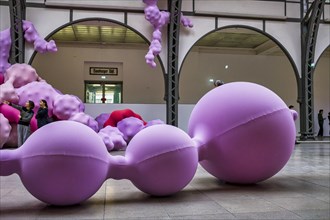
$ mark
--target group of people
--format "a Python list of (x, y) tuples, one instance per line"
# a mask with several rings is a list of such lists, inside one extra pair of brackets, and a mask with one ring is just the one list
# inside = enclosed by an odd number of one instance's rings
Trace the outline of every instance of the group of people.
[[(319, 131), (317, 136), (322, 137), (324, 132), (323, 127), (324, 121), (327, 119), (323, 117), (323, 109), (320, 109), (318, 115), (318, 121), (319, 127)], [(329, 128), (330, 130), (330, 111), (328, 114)], [(329, 130), (329, 134), (330, 136), (330, 132)]]
[[(323, 137), (324, 129), (323, 124), (324, 126), (324, 121), (327, 119), (323, 117), (323, 111), (325, 110), (321, 109), (320, 108), (318, 115), (318, 117), (319, 131), (317, 135), (319, 137)], [(327, 118), (328, 116), (329, 126), (329, 130), (330, 128), (330, 113), (329, 111)], [(294, 109), (294, 107), (295, 106), (291, 105), (290, 104), (289, 109)], [(329, 131), (329, 136), (330, 134), (330, 129)], [(296, 144), (298, 143), (296, 140)]]
[[(33, 101), (30, 100), (25, 103), (25, 106), (22, 106), (11, 103), (7, 101), (4, 101), (4, 103), (9, 105), (15, 108), (20, 111), (19, 119), (17, 127), (18, 145), (19, 148), (27, 139), (30, 135), (31, 134), (30, 125), (31, 120), (34, 114), (33, 107), (34, 109), (35, 105)], [(48, 105), (46, 100), (42, 99), (39, 104), (40, 104), (40, 106), (36, 115), (38, 129), (45, 125), (49, 122), (48, 109)]]

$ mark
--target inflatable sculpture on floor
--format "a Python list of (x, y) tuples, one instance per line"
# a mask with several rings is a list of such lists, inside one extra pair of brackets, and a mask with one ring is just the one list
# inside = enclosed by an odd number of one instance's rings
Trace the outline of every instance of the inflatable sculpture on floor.
[(253, 83), (237, 82), (223, 85), (212, 90), (203, 97), (196, 105), (191, 115), (189, 123), (189, 135), (178, 128), (164, 124), (147, 127), (136, 134), (130, 141), (126, 150), (125, 156), (112, 156), (108, 154), (105, 144), (97, 133), (83, 124), (72, 121), (60, 121), (49, 124), (36, 131), (24, 144), (21, 148), (13, 150), (0, 150), (0, 176), (6, 176), (17, 172), (28, 191), (37, 198), (47, 203), (57, 205), (69, 205), (82, 202), (92, 196), (107, 178), (120, 179), (129, 179), (137, 188), (146, 193), (159, 196), (170, 195), (183, 189), (192, 179), (196, 171), (198, 162), (209, 172), (219, 179), (227, 182), (244, 184), (255, 183), (269, 178), (277, 173), (288, 161), (293, 150), (295, 139), (294, 111), (289, 110), (286, 105), (276, 94), (264, 87)]

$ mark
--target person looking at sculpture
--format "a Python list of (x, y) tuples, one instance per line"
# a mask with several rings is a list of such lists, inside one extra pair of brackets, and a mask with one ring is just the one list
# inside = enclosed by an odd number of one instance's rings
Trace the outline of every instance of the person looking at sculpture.
[(40, 128), (45, 125), (49, 122), (48, 119), (48, 105), (46, 100), (42, 99), (41, 101), (40, 99), (40, 106), (36, 115), (37, 123), (38, 128)]
[(320, 109), (318, 115), (318, 121), (319, 127), (319, 131), (317, 136), (318, 136), (322, 137), (323, 135), (323, 125), (325, 118), (323, 118), (323, 109)]
[(30, 100), (25, 103), (25, 106), (16, 105), (11, 103), (7, 101), (4, 101), (4, 103), (9, 105), (19, 110), (20, 112), (19, 119), (17, 127), (18, 143), (18, 147), (22, 146), (23, 144), (31, 134), (30, 126), (30, 122), (34, 114), (33, 108), (35, 106), (33, 101)]

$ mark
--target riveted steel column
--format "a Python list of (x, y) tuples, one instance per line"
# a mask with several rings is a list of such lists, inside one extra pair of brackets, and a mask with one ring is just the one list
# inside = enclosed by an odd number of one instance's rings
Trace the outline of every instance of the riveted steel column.
[(167, 110), (167, 124), (178, 126), (178, 115), (179, 85), (178, 65), (179, 43), (180, 21), (181, 10), (181, 6), (182, 0), (170, 0), (169, 3), (170, 18), (170, 22), (168, 28), (168, 72), (166, 78), (165, 96), (166, 100)]
[(9, 60), (11, 64), (20, 63), (24, 63), (25, 44), (22, 25), (22, 20), (26, 19), (25, 18), (25, 0), (10, 0), (9, 3), (10, 16), (11, 28), (11, 40), (12, 42), (10, 56)]
[[(299, 85), (299, 95), (298, 100), (300, 103), (300, 128), (301, 134), (300, 139), (303, 140), (310, 139), (314, 139), (314, 109), (313, 84), (314, 62), (315, 49), (318, 30), (319, 25), (322, 13), (324, 8), (325, 0), (315, 0), (310, 7), (302, 20), (301, 25), (301, 54), (302, 76), (301, 81)], [(303, 3), (306, 8), (306, 2), (302, 1), (302, 5)]]

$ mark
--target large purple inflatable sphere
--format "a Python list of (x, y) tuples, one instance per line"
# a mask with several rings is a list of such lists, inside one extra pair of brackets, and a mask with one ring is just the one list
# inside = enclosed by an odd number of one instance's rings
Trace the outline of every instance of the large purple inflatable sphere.
[(39, 129), (33, 133), (20, 149), (19, 153), (21, 154), (20, 165), (21, 169), (19, 173), (24, 185), (30, 193), (40, 200), (53, 205), (70, 205), (79, 203), (91, 197), (100, 187), (107, 177), (108, 167), (108, 152), (101, 138), (91, 129), (83, 124), (71, 121), (57, 121), (49, 124)]
[(160, 196), (170, 195), (178, 192), (184, 188), (192, 179), (196, 171), (198, 163), (198, 153), (193, 141), (185, 132), (173, 126), (163, 124), (148, 127), (142, 130), (134, 136), (127, 147), (125, 157), (134, 169), (129, 178), (135, 186), (142, 191), (151, 195)]
[(275, 93), (264, 87), (253, 83), (241, 82), (236, 82), (223, 85), (212, 90), (203, 96), (192, 111), (188, 127), (188, 133), (197, 143), (199, 150), (199, 160), (201, 165), (210, 173), (219, 179), (229, 183), (247, 184), (259, 182), (271, 177), (283, 168), (289, 159), (294, 148), (295, 136), (295, 126), (292, 113), (287, 106)]

